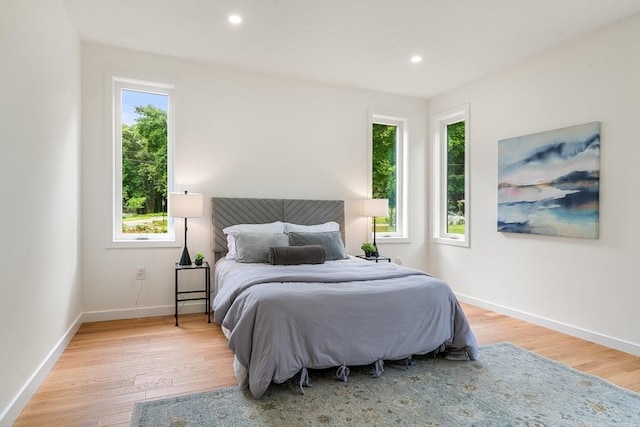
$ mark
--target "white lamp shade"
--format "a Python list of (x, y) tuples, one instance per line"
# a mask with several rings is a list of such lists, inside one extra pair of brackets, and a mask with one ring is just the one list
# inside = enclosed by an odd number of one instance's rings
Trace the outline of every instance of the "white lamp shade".
[(169, 193), (169, 215), (173, 217), (188, 218), (192, 218), (201, 217), (203, 212), (203, 201), (202, 194), (196, 193), (188, 193)]
[(363, 199), (362, 208), (362, 215), (369, 217), (387, 217), (389, 214), (388, 203), (388, 199)]

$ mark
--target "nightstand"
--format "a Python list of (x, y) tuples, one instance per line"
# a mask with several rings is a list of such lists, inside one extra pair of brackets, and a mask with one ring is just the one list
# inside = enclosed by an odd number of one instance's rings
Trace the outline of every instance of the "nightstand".
[(357, 255), (356, 257), (369, 261), (377, 263), (381, 261), (382, 262), (391, 262), (391, 258), (382, 256), (378, 256), (378, 257), (373, 256)]
[[(207, 315), (208, 323), (211, 323), (211, 319), (210, 294), (211, 290), (210, 279), (210, 267), (208, 262), (204, 261), (202, 265), (197, 265), (193, 264), (189, 265), (180, 265), (179, 263), (175, 263), (174, 267), (175, 273), (175, 327), (179, 326), (178, 321), (178, 303), (188, 301), (204, 300), (206, 303), (205, 314)], [(179, 291), (179, 272), (183, 272), (188, 270), (204, 270), (205, 278), (204, 289), (188, 291)], [(191, 295), (194, 294), (204, 294), (204, 296), (192, 297), (181, 297), (181, 295)]]

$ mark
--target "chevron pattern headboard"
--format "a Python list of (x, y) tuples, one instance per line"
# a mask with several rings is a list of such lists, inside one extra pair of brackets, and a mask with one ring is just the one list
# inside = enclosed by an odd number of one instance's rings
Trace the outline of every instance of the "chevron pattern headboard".
[(320, 224), (331, 220), (339, 223), (343, 241), (345, 241), (345, 230), (344, 201), (340, 200), (272, 199), (244, 198), (230, 198), (212, 197), (212, 227), (213, 249), (217, 260), (220, 255), (227, 252), (227, 244), (226, 237), (222, 231), (226, 227), (237, 224), (269, 223), (279, 221), (305, 225)]

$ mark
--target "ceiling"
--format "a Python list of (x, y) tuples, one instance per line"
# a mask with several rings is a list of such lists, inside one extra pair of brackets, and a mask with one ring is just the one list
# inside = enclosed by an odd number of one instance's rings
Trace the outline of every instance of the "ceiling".
[[(292, 78), (332, 83), (424, 98), (431, 97), (488, 74), (533, 54), (640, 11), (640, 0), (255, 0), (247, 1), (199, 0), (62, 0), (82, 40), (212, 63)], [(226, 20), (231, 13), (241, 14), (243, 22), (235, 27)], [(423, 57), (422, 63), (412, 64), (408, 59), (417, 53)]]

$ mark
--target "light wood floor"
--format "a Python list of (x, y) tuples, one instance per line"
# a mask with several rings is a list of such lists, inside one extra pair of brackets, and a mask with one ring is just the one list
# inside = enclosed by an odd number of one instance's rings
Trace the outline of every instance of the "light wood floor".
[[(180, 328), (175, 328), (173, 316), (83, 324), (52, 370), (16, 422), (15, 426), (128, 426), (135, 402), (191, 393), (234, 385), (231, 353), (219, 326), (207, 323), (203, 314), (180, 315)], [(465, 312), (481, 345), (503, 341), (507, 341), (634, 391), (640, 392), (640, 358), (463, 303)]]

